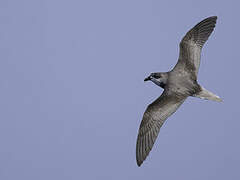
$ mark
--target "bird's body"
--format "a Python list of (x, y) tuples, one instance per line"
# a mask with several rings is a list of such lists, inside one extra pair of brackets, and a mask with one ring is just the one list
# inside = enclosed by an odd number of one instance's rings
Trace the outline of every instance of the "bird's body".
[(160, 130), (161, 126), (169, 116), (171, 116), (186, 99), (186, 98), (190, 96), (217, 101), (222, 101), (219, 97), (200, 86), (197, 81), (198, 70), (200, 65), (200, 61), (201, 51), (202, 47), (212, 32), (215, 26), (217, 17), (213, 16), (203, 20), (195, 26), (185, 35), (180, 44), (180, 52), (178, 61), (174, 68), (170, 71), (161, 73), (162, 72), (153, 73), (148, 77), (144, 81), (150, 80), (160, 87), (164, 89), (164, 91), (161, 96), (148, 106), (143, 116), (142, 122), (141, 122), (138, 135), (136, 149), (136, 158), (139, 167), (146, 158), (151, 150)]
[(168, 83), (167, 87), (169, 91), (175, 92), (175, 93), (184, 95), (191, 96), (201, 90), (197, 82), (195, 77), (192, 74), (192, 73), (185, 71), (181, 71), (177, 69), (173, 69), (173, 71), (170, 71), (168, 74)]

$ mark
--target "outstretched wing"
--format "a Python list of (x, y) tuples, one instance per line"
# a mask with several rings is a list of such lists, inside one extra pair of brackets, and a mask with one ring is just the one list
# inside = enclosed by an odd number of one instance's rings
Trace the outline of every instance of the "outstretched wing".
[(200, 64), (200, 62), (201, 50), (204, 44), (207, 40), (214, 29), (216, 22), (217, 18), (216, 16), (212, 16), (212, 17), (207, 18), (202, 21), (193, 27), (184, 37), (180, 43), (180, 53), (178, 62), (176, 66), (177, 67), (182, 65), (182, 66), (186, 67), (191, 71), (195, 73), (195, 74), (197, 78), (198, 71)]
[(160, 129), (163, 124), (168, 117), (173, 114), (184, 101), (187, 97), (180, 97), (172, 94), (168, 94), (168, 91), (165, 90), (160, 97), (153, 102), (153, 103), (148, 106), (143, 116), (142, 122), (141, 122), (138, 134), (136, 148), (136, 160), (139, 167), (146, 158), (151, 150), (158, 135)]

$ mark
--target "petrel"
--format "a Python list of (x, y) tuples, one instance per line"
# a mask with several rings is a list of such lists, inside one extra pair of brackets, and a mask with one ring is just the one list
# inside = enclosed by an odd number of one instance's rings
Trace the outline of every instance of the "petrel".
[(151, 81), (165, 90), (163, 92), (154, 102), (149, 105), (144, 113), (140, 126), (137, 139), (136, 150), (136, 157), (137, 165), (140, 166), (146, 158), (151, 150), (158, 135), (161, 127), (167, 118), (173, 114), (186, 99), (188, 96), (197, 97), (203, 99), (211, 100), (221, 102), (222, 100), (218, 96), (207, 90), (198, 84), (197, 80), (198, 70), (200, 65), (200, 61), (201, 51), (204, 44), (207, 40), (212, 32), (215, 26), (217, 18), (216, 16), (212, 16), (207, 18), (200, 22), (191, 29), (183, 38), (180, 43), (180, 52), (178, 62), (172, 70), (168, 72), (160, 72), (152, 73), (143, 81)]

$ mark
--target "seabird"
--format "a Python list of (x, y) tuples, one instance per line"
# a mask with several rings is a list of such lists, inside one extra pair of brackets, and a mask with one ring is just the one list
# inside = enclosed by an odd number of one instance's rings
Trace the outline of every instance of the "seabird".
[(146, 158), (151, 150), (158, 135), (161, 127), (167, 118), (173, 114), (186, 99), (188, 96), (197, 97), (203, 99), (211, 100), (221, 102), (222, 100), (218, 96), (207, 90), (198, 84), (197, 80), (198, 70), (200, 65), (200, 61), (201, 51), (204, 44), (207, 40), (214, 29), (216, 23), (217, 17), (213, 16), (205, 19), (193, 27), (183, 38), (180, 43), (180, 52), (178, 62), (172, 70), (168, 72), (161, 72), (151, 73), (149, 77), (145, 78), (144, 81), (151, 81), (165, 90), (163, 92), (154, 102), (149, 105), (144, 113), (140, 126), (137, 139), (136, 150), (136, 157), (137, 165), (140, 166)]

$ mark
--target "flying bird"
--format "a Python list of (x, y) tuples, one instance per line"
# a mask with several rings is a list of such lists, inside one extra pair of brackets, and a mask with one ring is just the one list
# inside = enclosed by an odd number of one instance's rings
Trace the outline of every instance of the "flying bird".
[(207, 90), (198, 84), (197, 79), (200, 62), (201, 51), (204, 44), (207, 40), (214, 29), (216, 23), (217, 17), (213, 16), (207, 18), (200, 22), (191, 29), (183, 38), (180, 43), (180, 52), (178, 62), (172, 70), (168, 72), (160, 72), (152, 73), (143, 81), (151, 81), (157, 85), (164, 89), (163, 93), (152, 103), (148, 106), (143, 116), (138, 133), (136, 148), (136, 157), (137, 165), (140, 166), (146, 158), (151, 150), (158, 135), (161, 127), (167, 118), (172, 115), (189, 96), (196, 97), (203, 99), (211, 100), (221, 102), (220, 97)]

